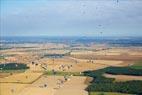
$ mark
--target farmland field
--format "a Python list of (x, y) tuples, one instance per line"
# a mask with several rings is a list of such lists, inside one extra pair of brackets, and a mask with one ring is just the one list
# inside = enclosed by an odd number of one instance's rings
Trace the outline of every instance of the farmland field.
[(132, 64), (131, 68), (138, 69), (142, 69), (142, 61), (140, 61), (136, 62), (133, 66)]
[[(106, 45), (96, 44), (93, 45), (91, 44), (87, 46), (87, 48), (85, 44), (78, 45), (62, 43), (26, 43), (22, 44), (17, 44), (12, 48), (10, 44), (8, 44), (10, 48), (4, 50), (0, 50), (1, 55), (4, 55), (5, 57), (1, 57), (0, 64), (0, 94), (3, 95), (40, 95), (38, 94), (46, 95), (47, 92), (50, 95), (108, 95), (119, 95), (140, 94), (141, 90), (140, 86), (142, 81), (141, 66), (141, 62), (142, 56), (139, 54), (142, 53), (142, 47), (115, 47)], [(132, 84), (135, 88), (139, 86), (139, 89), (133, 89)], [(128, 51), (132, 51), (129, 54)]]

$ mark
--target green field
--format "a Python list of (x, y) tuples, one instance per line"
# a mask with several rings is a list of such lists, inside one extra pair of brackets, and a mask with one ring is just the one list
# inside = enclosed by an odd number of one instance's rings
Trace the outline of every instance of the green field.
[(137, 62), (133, 65), (129, 68), (138, 69), (142, 69), (142, 61), (139, 61)]
[(0, 56), (0, 60), (3, 60), (4, 58), (4, 56)]

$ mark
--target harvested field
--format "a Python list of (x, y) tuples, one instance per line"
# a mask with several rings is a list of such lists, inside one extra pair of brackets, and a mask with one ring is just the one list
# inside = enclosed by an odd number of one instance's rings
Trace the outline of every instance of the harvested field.
[(23, 72), (25, 73), (16, 74), (8, 76), (9, 77), (0, 78), (0, 83), (23, 83), (21, 84), (32, 83), (33, 82), (43, 74), (41, 73), (35, 73), (27, 72)]
[[(114, 65), (114, 66), (122, 63), (122, 61), (116, 61), (100, 60), (95, 60), (94, 63), (87, 62), (88, 60), (77, 59), (73, 59), (66, 57), (64, 58), (56, 59), (52, 60), (54, 59), (43, 59), (38, 62), (38, 63), (42, 64), (46, 64), (48, 68), (48, 70), (52, 70), (53, 69), (57, 71), (63, 71), (76, 72), (80, 72), (88, 70), (94, 70), (103, 68), (109, 66)], [(31, 64), (29, 65), (31, 70), (36, 71), (43, 71), (43, 68), (42, 70), (41, 65), (36, 66)], [(64, 68), (60, 69), (61, 66), (64, 66)], [(68, 66), (72, 66), (70, 67), (68, 69)]]
[(13, 83), (0, 83), (0, 95), (17, 95), (29, 84), (25, 84)]
[(112, 48), (110, 49), (94, 51), (84, 51), (86, 50), (82, 51), (78, 51), (74, 52), (74, 50), (71, 54), (71, 56), (76, 58), (83, 59), (93, 59), (97, 60), (95, 59), (104, 60), (114, 60), (129, 61), (134, 61), (141, 60), (142, 58), (142, 49), (140, 48)]
[(72, 55), (72, 57), (82, 59), (86, 59), (90, 60), (88, 59), (101, 60), (113, 60), (120, 61), (118, 60), (125, 61), (137, 61), (142, 59), (142, 56), (134, 55), (136, 56), (132, 55)]
[[(84, 84), (86, 77), (76, 77), (72, 76), (69, 81), (64, 81), (64, 80), (63, 76), (44, 76), (42, 77), (38, 80), (32, 84), (23, 89), (23, 91), (18, 95), (40, 95), (38, 94), (46, 95), (88, 95), (88, 91), (87, 93), (84, 89), (88, 86), (85, 84)], [(61, 82), (58, 80), (63, 80), (63, 83), (59, 86), (58, 82)], [(43, 86), (46, 84), (47, 84), (47, 87)]]
[(10, 75), (10, 73), (0, 73), (0, 78), (2, 78), (6, 77)]

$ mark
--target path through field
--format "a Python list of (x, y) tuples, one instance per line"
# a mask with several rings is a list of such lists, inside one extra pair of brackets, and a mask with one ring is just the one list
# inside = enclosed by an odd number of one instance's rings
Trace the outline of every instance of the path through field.
[[(88, 95), (88, 93), (89, 92), (85, 91), (85, 88), (88, 86), (84, 83), (86, 79), (86, 77), (74, 76), (73, 75), (70, 79), (70, 80), (65, 82), (64, 79), (64, 77), (62, 76), (42, 76), (41, 78), (32, 84), (23, 89), (21, 93), (18, 94), (21, 95)], [(63, 81), (63, 83), (59, 85), (60, 81)]]

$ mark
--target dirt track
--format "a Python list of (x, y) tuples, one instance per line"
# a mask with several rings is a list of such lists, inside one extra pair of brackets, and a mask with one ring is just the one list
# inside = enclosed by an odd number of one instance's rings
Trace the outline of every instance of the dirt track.
[[(38, 80), (34, 83), (30, 85), (23, 89), (21, 93), (17, 94), (20, 95), (42, 95), (40, 94), (45, 95), (88, 95), (88, 92), (84, 90), (87, 86), (84, 82), (85, 82), (86, 78), (87, 77), (78, 77), (72, 76), (69, 81), (63, 82), (63, 84), (61, 84), (60, 89), (58, 84), (56, 84), (60, 81), (58, 80), (64, 80), (63, 76), (44, 76)], [(47, 84), (47, 87), (44, 87), (45, 84)]]

